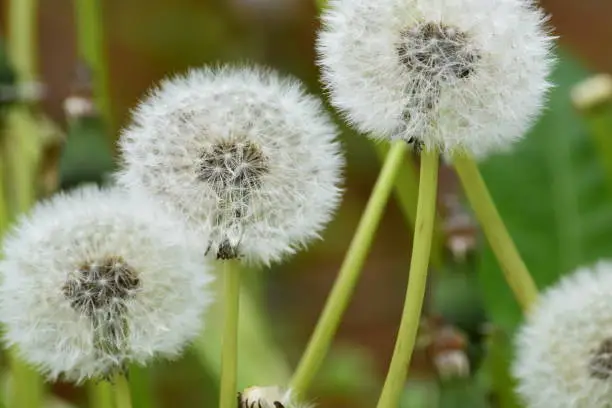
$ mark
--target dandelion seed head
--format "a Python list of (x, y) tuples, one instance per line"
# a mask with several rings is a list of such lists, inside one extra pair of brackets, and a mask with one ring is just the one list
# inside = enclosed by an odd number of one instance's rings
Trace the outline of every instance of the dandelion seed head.
[(52, 379), (63, 378), (75, 382), (112, 375), (129, 363), (145, 364), (154, 357), (175, 357), (201, 329), (203, 312), (212, 299), (206, 288), (212, 278), (200, 247), (193, 245), (193, 236), (182, 227), (181, 220), (156, 207), (153, 203), (132, 197), (117, 189), (105, 190), (89, 187), (57, 196), (36, 206), (30, 214), (22, 217), (6, 238), (3, 248), (5, 258), (0, 264), (0, 320), (6, 327), (4, 335), (7, 344), (16, 346), (21, 356)]
[(151, 196), (183, 214), (195, 229), (210, 232), (209, 242), (202, 244), (219, 259), (243, 258), (249, 261), (267, 264), (291, 253), (318, 235), (339, 203), (341, 174), (344, 161), (336, 138), (338, 131), (318, 99), (308, 95), (296, 80), (282, 77), (272, 71), (258, 68), (221, 67), (213, 69), (195, 69), (184, 75), (165, 80), (144, 99), (135, 111), (132, 124), (124, 131), (120, 142), (124, 166), (118, 177), (119, 182), (132, 190)]
[(612, 398), (612, 315), (612, 300), (609, 295), (612, 290), (612, 262), (602, 261), (590, 267), (579, 269), (550, 288), (542, 295), (518, 333), (516, 341), (516, 356), (512, 371), (518, 382), (517, 391), (529, 408), (547, 408), (552, 406), (562, 408), (607, 408)]
[(374, 137), (421, 142), (427, 148), (435, 148), (447, 153), (466, 151), (477, 156), (508, 148), (525, 133), (541, 110), (550, 85), (547, 80), (553, 61), (550, 52), (552, 41), (545, 26), (546, 17), (531, 0), (503, 0), (494, 2), (483, 0), (384, 0), (373, 2), (366, 0), (332, 0), (322, 17), (323, 25), (317, 43), (324, 84), (329, 92), (332, 104), (340, 110), (351, 124)]

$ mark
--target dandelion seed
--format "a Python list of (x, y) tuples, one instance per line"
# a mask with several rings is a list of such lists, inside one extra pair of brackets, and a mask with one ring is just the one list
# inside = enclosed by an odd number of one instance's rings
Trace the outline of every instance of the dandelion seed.
[(541, 297), (518, 334), (516, 344), (516, 359), (512, 371), (518, 380), (517, 390), (529, 408), (608, 408), (612, 399), (612, 316), (612, 263), (605, 261), (588, 268), (582, 268), (550, 288)]
[(550, 51), (552, 40), (544, 27), (545, 16), (531, 0), (467, 0), (383, 0), (375, 2), (367, 0), (332, 0), (323, 15), (323, 27), (317, 42), (324, 83), (330, 93), (332, 102), (359, 131), (374, 133), (374, 137), (405, 140), (418, 147), (438, 148), (445, 152), (464, 151), (480, 156), (509, 146), (523, 135), (541, 110), (549, 84), (546, 79), (552, 66)]
[(313, 408), (313, 405), (305, 405), (295, 401), (290, 390), (283, 390), (282, 388), (275, 386), (271, 386), (267, 387), (251, 387), (238, 394), (238, 408)]
[(185, 215), (197, 230), (210, 231), (210, 240), (205, 244), (207, 252), (219, 259), (245, 258), (249, 261), (268, 263), (279, 259), (318, 235), (339, 203), (341, 171), (344, 162), (336, 139), (337, 129), (316, 98), (307, 95), (298, 81), (282, 78), (271, 71), (254, 68), (226, 68), (192, 70), (186, 75), (163, 81), (135, 111), (133, 124), (124, 131), (120, 141), (124, 166), (118, 177), (120, 183), (132, 190), (152, 196)]
[(138, 200), (117, 189), (84, 188), (67, 195), (59, 195), (35, 207), (31, 214), (21, 219), (4, 243), (4, 259), (0, 264), (0, 320), (6, 327), (5, 338), (9, 345), (15, 345), (24, 359), (33, 364), (52, 379), (60, 377), (79, 382), (89, 378), (107, 377), (122, 369), (129, 362), (144, 364), (156, 355), (170, 357), (176, 356), (201, 329), (201, 315), (211, 299), (205, 288), (211, 280), (201, 249), (193, 244), (189, 233), (181, 228), (181, 223), (146, 201)]

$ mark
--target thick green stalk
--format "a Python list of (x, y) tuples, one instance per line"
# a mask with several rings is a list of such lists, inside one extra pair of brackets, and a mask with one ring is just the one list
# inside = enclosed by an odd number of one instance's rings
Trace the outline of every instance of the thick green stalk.
[[(110, 93), (107, 55), (104, 35), (103, 18), (103, 9), (101, 0), (74, 0), (76, 27), (77, 27), (78, 49), (79, 56), (91, 70), (93, 78), (95, 104), (101, 113), (108, 129), (114, 134), (114, 125)], [(112, 142), (114, 148), (114, 139)]]
[(454, 160), (454, 166), (460, 179), (467, 197), (476, 215), (492, 249), (498, 260), (506, 279), (518, 302), (526, 311), (536, 298), (538, 293), (537, 288), (533, 280), (501, 218), (475, 161), (467, 155), (455, 155)]
[(129, 382), (131, 391), (133, 408), (154, 408), (156, 405), (154, 395), (154, 389), (152, 384), (151, 373), (144, 367), (132, 365), (129, 370)]
[(2, 136), (0, 136), (0, 238), (3, 236), (8, 227), (9, 223), (9, 211), (6, 198), (8, 192), (6, 186), (6, 174), (5, 169), (6, 165), (5, 156), (5, 147), (1, 141)]
[[(31, 114), (20, 106), (11, 109), (8, 116), (5, 146), (6, 171), (12, 193), (10, 197), (13, 212), (22, 212), (28, 210), (35, 200), (35, 178), (39, 149), (40, 134), (36, 123)], [(37, 0), (10, 0), (8, 12), (8, 37), (7, 50), (10, 61), (17, 75), (17, 85), (28, 84), (37, 79)]]
[(115, 376), (114, 382), (115, 396), (115, 408), (132, 408), (131, 396), (129, 384), (125, 375), (121, 374)]
[[(271, 338), (268, 317), (245, 285), (241, 285), (238, 334), (239, 349), (244, 357), (244, 364), (239, 365), (237, 382), (239, 390), (255, 384), (285, 384), (291, 376), (291, 370), (282, 353)], [(223, 329), (223, 315), (222, 305), (215, 304), (210, 312), (206, 314), (204, 328), (195, 343), (195, 350), (202, 364), (206, 366), (206, 370), (215, 378), (221, 378), (221, 366), (222, 344), (214, 336), (210, 336), (211, 332), (221, 333)], [(217, 282), (216, 285), (222, 286), (223, 282)], [(265, 371), (260, 370), (262, 366), (266, 367)], [(236, 269), (242, 265), (235, 265)]]
[(407, 150), (406, 144), (400, 141), (395, 143), (386, 157), (384, 164), (346, 255), (335, 283), (308, 345), (299, 363), (291, 383), (291, 388), (296, 394), (301, 395), (307, 391), (329, 348), (342, 316), (349, 302), (360, 274), (364, 261), (368, 254), (376, 231)]
[[(416, 170), (410, 160), (406, 160), (402, 165), (395, 183), (394, 192), (407, 224), (412, 231), (416, 223), (416, 219), (418, 192), (418, 175)], [(430, 262), (433, 268), (440, 269), (443, 264), (444, 239), (440, 230), (437, 226), (442, 225), (436, 213), (436, 221), (434, 227), (432, 246), (430, 258)], [(379, 143), (374, 146), (380, 159), (384, 160), (389, 148), (384, 144)]]
[[(12, 193), (11, 197), (14, 213), (28, 210), (35, 200), (34, 175), (38, 149), (38, 137), (36, 125), (22, 108), (15, 108), (10, 113), (7, 124), (8, 128), (2, 157), (7, 160), (3, 164), (6, 175), (5, 181), (10, 184)], [(7, 49), (9, 58), (18, 76), (18, 84), (28, 83), (36, 79), (37, 65), (37, 10), (38, 2), (34, 0), (10, 0), (8, 7), (8, 40)], [(42, 406), (43, 388), (41, 379), (34, 370), (20, 360), (15, 349), (10, 349), (9, 354), (9, 364), (12, 377), (7, 406), (23, 408), (38, 408)], [(10, 214), (7, 218), (12, 218), (15, 214)]]
[(95, 381), (91, 380), (87, 385), (88, 398), (89, 406), (92, 408), (115, 408), (114, 401), (114, 391), (113, 387), (109, 382), (105, 381)]
[(42, 407), (42, 383), (36, 372), (19, 358), (16, 350), (13, 348), (9, 350), (9, 366), (11, 373), (11, 386), (9, 392), (7, 406), (11, 407), (28, 408), (38, 408)]
[(421, 155), (421, 167), (415, 229), (413, 240), (413, 247), (405, 301), (400, 325), (393, 355), (383, 389), (376, 408), (398, 408), (401, 396), (405, 383), (412, 355), (416, 341), (425, 292), (436, 210), (436, 201), (439, 158), (437, 151), (423, 151)]
[(240, 288), (240, 269), (232, 267), (232, 261), (223, 261), (224, 269), (223, 273), (225, 281), (223, 303), (224, 301), (224, 323), (222, 353), (222, 363), (220, 393), (219, 408), (236, 408), (237, 388), (237, 367), (239, 310)]

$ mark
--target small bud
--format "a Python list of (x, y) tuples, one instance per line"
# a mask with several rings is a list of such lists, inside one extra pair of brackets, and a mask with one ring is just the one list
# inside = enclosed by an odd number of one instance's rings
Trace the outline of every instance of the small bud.
[(260, 387), (256, 386), (245, 389), (242, 393), (238, 393), (238, 408), (313, 408), (313, 405), (306, 405), (298, 403), (293, 399), (290, 390), (284, 390), (277, 386)]
[(466, 354), (463, 350), (448, 350), (434, 355), (434, 363), (439, 377), (443, 379), (462, 378), (468, 377), (470, 373), (470, 367), (469, 360)]
[(89, 117), (96, 115), (96, 110), (92, 99), (84, 96), (73, 95), (68, 97), (64, 100), (64, 104), (63, 106), (66, 117), (72, 119), (72, 118)]
[(589, 111), (598, 107), (612, 100), (612, 76), (609, 74), (598, 74), (581, 82), (574, 87), (571, 92), (572, 101), (575, 107), (582, 111)]
[(99, 114), (94, 102), (92, 76), (91, 69), (84, 61), (77, 63), (72, 82), (70, 86), (70, 92), (64, 101), (63, 107), (65, 115), (69, 119), (73, 119), (85, 117), (94, 117)]
[(474, 250), (477, 244), (478, 229), (477, 225), (472, 217), (465, 209), (459, 199), (457, 195), (450, 195), (445, 198), (444, 202), (446, 213), (443, 226), (446, 237), (446, 244), (456, 261), (464, 262), (468, 254)]

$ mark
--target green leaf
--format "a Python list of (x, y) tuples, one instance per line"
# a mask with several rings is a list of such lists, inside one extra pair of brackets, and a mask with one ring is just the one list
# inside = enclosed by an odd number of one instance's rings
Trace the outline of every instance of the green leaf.
[[(483, 163), (481, 169), (501, 214), (539, 288), (545, 288), (578, 266), (591, 263), (602, 257), (612, 255), (612, 212), (604, 172), (581, 120), (571, 104), (570, 88), (588, 75), (567, 53), (561, 53), (557, 67), (551, 78), (556, 87), (552, 92), (546, 112), (528, 136), (512, 154), (496, 156)], [(488, 247), (483, 253), (479, 269), (479, 279), (486, 308), (493, 322), (510, 332), (521, 321), (521, 313), (503, 278), (502, 272)]]
[(495, 408), (521, 408), (518, 398), (514, 392), (515, 384), (515, 380), (510, 374), (510, 369), (512, 353), (512, 345), (511, 340), (507, 334), (500, 330), (493, 330), (490, 334), (486, 341), (487, 355), (478, 373), (477, 378), (481, 385), (481, 389), (490, 389), (493, 393), (493, 399), (496, 403)]
[(436, 382), (430, 381), (412, 380), (407, 382), (401, 398), (399, 408), (406, 408), (416, 407), (423, 408), (435, 408), (439, 406), (439, 401), (440, 397), (439, 392), (439, 388)]
[(475, 408), (489, 408), (484, 391), (472, 378), (463, 378), (441, 383), (438, 408), (462, 408), (466, 407)]
[(367, 398), (367, 396), (377, 389), (379, 378), (374, 374), (376, 371), (375, 364), (370, 353), (366, 350), (356, 346), (350, 346), (346, 345), (333, 348), (324, 364), (316, 381), (316, 389), (319, 395), (342, 395), (363, 398)]

